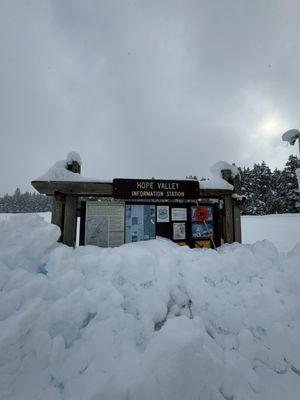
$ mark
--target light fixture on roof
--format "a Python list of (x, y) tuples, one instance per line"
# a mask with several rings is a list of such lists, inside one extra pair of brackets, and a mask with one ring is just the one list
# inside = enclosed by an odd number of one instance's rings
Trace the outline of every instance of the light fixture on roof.
[(300, 153), (300, 131), (296, 129), (292, 129), (287, 131), (282, 135), (282, 140), (285, 141), (289, 142), (290, 145), (294, 145), (297, 139), (298, 139), (299, 149), (299, 155)]

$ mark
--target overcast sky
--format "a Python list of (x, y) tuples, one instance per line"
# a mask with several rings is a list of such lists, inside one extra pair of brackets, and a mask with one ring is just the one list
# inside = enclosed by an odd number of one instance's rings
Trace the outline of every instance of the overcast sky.
[(17, 186), (24, 190), (31, 190), (30, 181), (45, 172), (56, 161), (64, 158), (69, 151), (78, 151), (83, 159), (83, 175), (97, 178), (128, 177), (172, 177), (183, 178), (187, 175), (206, 176), (214, 161), (225, 160), (243, 166), (264, 160), (272, 167), (282, 167), (290, 153), (297, 153), (297, 147), (286, 147), (281, 141), (281, 135), (287, 128), (300, 128), (300, 1), (237, 0), (127, 1), (123, 0), (91, 1), (44, 0), (31, 1), (0, 0), (0, 194), (14, 191)]

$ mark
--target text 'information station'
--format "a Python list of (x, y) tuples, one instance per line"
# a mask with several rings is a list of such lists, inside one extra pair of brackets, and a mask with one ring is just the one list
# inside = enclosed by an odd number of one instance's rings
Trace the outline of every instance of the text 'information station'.
[(116, 199), (197, 199), (199, 196), (199, 183), (195, 180), (158, 180), (154, 179), (152, 180), (134, 179), (113, 179), (113, 197)]

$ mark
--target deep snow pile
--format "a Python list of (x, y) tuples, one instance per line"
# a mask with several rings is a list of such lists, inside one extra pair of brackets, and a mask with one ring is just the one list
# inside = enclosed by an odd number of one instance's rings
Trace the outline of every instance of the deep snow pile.
[(68, 165), (75, 161), (80, 165), (82, 164), (80, 155), (76, 152), (69, 152), (65, 160), (57, 161), (46, 173), (39, 177), (34, 180), (37, 181), (57, 181), (80, 182), (111, 182), (111, 181), (95, 179), (82, 176), (80, 173), (75, 173), (67, 169)]
[(295, 400), (300, 392), (300, 244), (287, 254), (279, 253), (270, 242), (265, 241), (249, 246), (235, 245), (225, 246), (218, 251), (182, 248), (164, 239), (130, 244), (112, 249), (102, 249), (90, 246), (74, 250), (55, 243), (59, 233), (57, 228), (45, 222), (38, 216), (19, 216), (0, 222), (0, 398), (7, 400), (63, 399), (68, 400), (173, 400), (276, 399)]
[(231, 177), (234, 178), (240, 175), (237, 167), (233, 164), (231, 164), (225, 161), (218, 161), (210, 168), (211, 176), (204, 180), (200, 180), (199, 182), (201, 190), (202, 189), (218, 189), (233, 190), (233, 186), (230, 183), (223, 179), (222, 172), (222, 170), (230, 170), (231, 172)]

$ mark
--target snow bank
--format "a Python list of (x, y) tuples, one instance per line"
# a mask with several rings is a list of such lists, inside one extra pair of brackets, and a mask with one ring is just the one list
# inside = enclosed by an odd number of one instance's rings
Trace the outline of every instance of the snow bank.
[(0, 247), (0, 261), (10, 268), (17, 268), (26, 269), (30, 271), (37, 271), (43, 266), (43, 259), (47, 252), (51, 247), (58, 239), (60, 235), (60, 230), (56, 225), (46, 224), (41, 216), (33, 215), (27, 215), (25, 214), (17, 216), (15, 213), (15, 217), (0, 221), (0, 236), (1, 240)]
[(242, 223), (242, 241), (246, 244), (250, 243), (251, 244), (259, 240), (263, 240), (266, 238), (274, 243), (279, 251), (290, 251), (296, 244), (300, 242), (300, 213), (295, 213), (293, 214), (279, 214), (259, 216), (247, 216), (245, 215), (241, 217)]
[(236, 244), (223, 246), (219, 251), (183, 248), (163, 239), (124, 245), (113, 249), (103, 249), (91, 246), (73, 249), (56, 244), (58, 230), (38, 217), (14, 217), (0, 223), (0, 397), (6, 400), (36, 399), (50, 400), (168, 400), (281, 399), (294, 400), (300, 391), (300, 354), (299, 350), (300, 330), (300, 244), (287, 254), (279, 253), (272, 243), (265, 241), (246, 246)]

